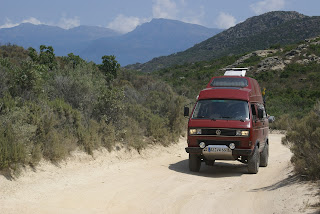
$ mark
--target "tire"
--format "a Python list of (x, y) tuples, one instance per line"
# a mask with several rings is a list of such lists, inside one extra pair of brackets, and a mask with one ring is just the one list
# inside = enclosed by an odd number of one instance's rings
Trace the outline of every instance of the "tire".
[(199, 156), (195, 154), (189, 154), (189, 170), (193, 172), (199, 172), (201, 165), (201, 161)]
[(207, 160), (205, 161), (206, 165), (210, 166), (214, 166), (215, 160)]
[(260, 160), (260, 156), (259, 149), (257, 146), (254, 150), (253, 154), (252, 155), (248, 157), (248, 172), (252, 174), (257, 174), (259, 170)]
[(269, 151), (269, 146), (266, 142), (265, 147), (262, 153), (261, 152), (260, 161), (260, 167), (267, 167), (268, 163)]

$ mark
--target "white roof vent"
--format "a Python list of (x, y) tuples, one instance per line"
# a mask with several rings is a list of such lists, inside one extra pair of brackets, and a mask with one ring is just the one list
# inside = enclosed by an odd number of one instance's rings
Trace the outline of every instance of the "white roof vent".
[(246, 70), (247, 72), (248, 68), (231, 68), (227, 69), (224, 75), (225, 76), (240, 76), (244, 77), (246, 74)]

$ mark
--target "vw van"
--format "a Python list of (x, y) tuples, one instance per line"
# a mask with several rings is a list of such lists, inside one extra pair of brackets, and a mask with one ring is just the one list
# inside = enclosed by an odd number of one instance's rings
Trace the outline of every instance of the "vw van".
[(255, 79), (245, 76), (246, 69), (229, 69), (224, 76), (217, 76), (212, 78), (205, 89), (200, 92), (195, 105), (190, 116), (188, 106), (184, 110), (184, 115), (189, 116), (187, 141), (188, 145), (185, 149), (189, 156), (189, 167), (190, 171), (197, 172), (200, 170), (202, 162), (208, 165), (214, 165), (216, 160), (234, 160), (247, 164), (248, 172), (254, 174), (258, 173), (259, 167), (265, 167), (268, 165), (269, 149), (269, 142), (268, 137), (269, 123), (266, 114), (264, 103), (259, 84)]

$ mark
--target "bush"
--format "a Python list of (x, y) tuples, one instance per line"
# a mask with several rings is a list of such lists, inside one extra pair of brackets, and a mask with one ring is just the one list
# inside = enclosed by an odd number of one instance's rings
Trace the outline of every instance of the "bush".
[(148, 144), (147, 140), (142, 137), (145, 136), (144, 130), (143, 130), (140, 128), (141, 126), (137, 121), (132, 118), (128, 117), (127, 119), (126, 117), (126, 128), (124, 128), (122, 134), (123, 140), (129, 148), (133, 148), (137, 150), (139, 152), (147, 146)]
[(270, 124), (270, 128), (277, 130), (289, 130), (290, 128), (290, 124), (292, 124), (292, 120), (294, 119), (290, 118), (290, 115), (288, 114), (283, 114), (272, 123)]
[(10, 123), (0, 127), (0, 170), (6, 168), (11, 168), (16, 169), (18, 165), (23, 164), (26, 162), (26, 156), (25, 145), (17, 138), (15, 134), (11, 123)]
[(97, 65), (91, 62), (89, 63), (74, 54), (70, 54), (66, 57), (55, 57), (52, 46), (41, 46), (39, 54), (33, 48), (29, 48), (29, 57), (26, 50), (22, 54), (17, 47), (0, 47), (0, 169), (15, 168), (20, 165), (28, 164), (34, 167), (42, 158), (55, 162), (65, 158), (75, 149), (79, 148), (90, 154), (96, 149), (102, 146), (111, 151), (117, 141), (126, 146), (140, 151), (150, 143), (160, 143), (164, 145), (177, 140), (183, 129), (182, 105), (186, 102), (182, 97), (177, 95), (168, 84), (158, 80), (152, 76), (137, 72), (119, 71), (119, 64), (115, 61), (115, 57), (104, 57), (103, 65)]
[(112, 124), (108, 124), (106, 123), (104, 118), (100, 121), (98, 133), (99, 136), (101, 141), (101, 145), (106, 148), (109, 150), (107, 151), (111, 151), (115, 143), (116, 139), (116, 132), (114, 127)]
[(282, 141), (284, 144), (289, 145), (290, 149), (293, 153), (293, 156), (291, 160), (294, 165), (296, 172), (307, 175), (312, 179), (320, 179), (320, 123), (320, 102), (318, 101), (314, 108), (310, 113), (300, 120), (294, 121), (291, 128), (287, 133), (285, 137)]

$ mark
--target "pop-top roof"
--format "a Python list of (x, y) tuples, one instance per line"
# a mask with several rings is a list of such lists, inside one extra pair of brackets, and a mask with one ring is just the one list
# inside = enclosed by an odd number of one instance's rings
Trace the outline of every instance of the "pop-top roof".
[(248, 68), (229, 68), (231, 69), (227, 69), (224, 75), (225, 76), (240, 76), (244, 77), (246, 74), (246, 70), (247, 72)]

